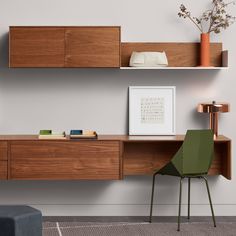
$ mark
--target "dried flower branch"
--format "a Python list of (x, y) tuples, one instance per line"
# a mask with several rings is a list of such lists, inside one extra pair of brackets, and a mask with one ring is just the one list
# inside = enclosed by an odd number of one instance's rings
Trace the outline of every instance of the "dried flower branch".
[[(182, 3), (180, 6), (180, 11), (178, 14), (179, 17), (183, 17), (184, 19), (188, 18), (191, 22), (193, 22), (196, 27), (203, 33), (209, 33), (213, 32), (216, 33), (220, 33), (222, 29), (226, 29), (232, 24), (236, 21), (236, 17), (233, 16), (227, 13), (226, 8), (230, 5), (235, 5), (235, 1), (225, 3), (224, 0), (212, 0), (212, 9), (208, 10), (205, 11), (200, 18), (194, 17), (192, 17), (190, 12)], [(203, 23), (208, 23), (209, 25), (208, 29), (205, 32), (203, 28)]]

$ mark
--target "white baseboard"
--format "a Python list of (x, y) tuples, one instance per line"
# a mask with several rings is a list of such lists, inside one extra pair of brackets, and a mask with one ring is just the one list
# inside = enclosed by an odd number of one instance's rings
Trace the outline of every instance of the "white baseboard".
[[(41, 210), (44, 216), (144, 216), (149, 215), (149, 205), (31, 205), (40, 210)], [(172, 204), (174, 205), (154, 205), (154, 209), (153, 214), (155, 216), (176, 216), (178, 212), (178, 205)], [(224, 204), (220, 205), (214, 205), (215, 216), (236, 216), (236, 205), (230, 205)], [(191, 205), (191, 216), (211, 216), (210, 206), (208, 205)], [(181, 209), (183, 217), (187, 214), (187, 204), (183, 204)]]

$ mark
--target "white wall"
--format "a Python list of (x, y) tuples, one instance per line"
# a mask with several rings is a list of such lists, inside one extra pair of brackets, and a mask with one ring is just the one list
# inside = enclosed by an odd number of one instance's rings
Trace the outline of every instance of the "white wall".
[[(221, 177), (211, 177), (210, 182), (213, 201), (215, 205), (216, 215), (236, 215), (236, 182), (234, 175), (236, 168), (234, 160), (235, 119), (236, 96), (235, 92), (236, 58), (236, 42), (235, 26), (218, 36), (212, 35), (212, 41), (223, 41), (225, 49), (229, 49), (230, 70), (219, 71), (126, 71), (107, 69), (8, 69), (7, 65), (8, 61), (7, 56), (8, 52), (7, 35), (9, 25), (122, 25), (122, 41), (198, 41), (199, 33), (189, 22), (185, 22), (177, 17), (178, 6), (183, 2), (190, 6), (197, 14), (208, 5), (205, 0), (193, 1), (189, 0), (179, 1), (167, 0), (163, 1), (151, 0), (146, 1), (124, 0), (102, 0), (98, 1), (86, 0), (10, 0), (1, 2), (0, 13), (0, 134), (7, 134), (37, 133), (41, 129), (49, 128), (69, 131), (74, 128), (95, 129), (101, 134), (127, 134), (127, 123), (128, 85), (174, 85), (177, 89), (177, 133), (183, 133), (190, 128), (207, 128), (207, 116), (196, 113), (196, 105), (200, 102), (213, 100), (231, 102), (231, 112), (220, 117), (220, 132), (231, 138), (233, 142), (233, 180), (229, 181)], [(131, 177), (123, 181), (111, 181), (31, 182), (24, 181), (0, 182), (0, 204), (30, 204), (43, 210), (44, 215), (148, 215), (151, 185), (151, 179), (147, 177)], [(166, 215), (176, 215), (177, 211), (178, 193), (177, 179), (172, 177), (159, 177), (158, 208), (153, 214)], [(205, 186), (196, 181), (192, 188), (192, 215), (210, 215)], [(187, 199), (185, 194), (183, 200), (185, 205)], [(236, 16), (236, 7), (233, 12)]]

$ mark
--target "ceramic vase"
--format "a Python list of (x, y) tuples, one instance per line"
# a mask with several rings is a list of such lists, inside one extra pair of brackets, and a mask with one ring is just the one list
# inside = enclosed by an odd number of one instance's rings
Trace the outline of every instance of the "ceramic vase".
[(201, 35), (200, 52), (200, 66), (205, 67), (209, 67), (210, 65), (210, 34), (208, 33), (202, 33)]

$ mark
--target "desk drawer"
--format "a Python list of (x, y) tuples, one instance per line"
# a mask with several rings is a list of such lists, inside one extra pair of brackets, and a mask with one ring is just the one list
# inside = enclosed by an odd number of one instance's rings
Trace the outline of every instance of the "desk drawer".
[(27, 179), (50, 180), (97, 179), (120, 179), (120, 146), (119, 141), (49, 141), (39, 140), (37, 141), (16, 141), (11, 143), (10, 158), (10, 179)]
[(7, 163), (9, 162), (5, 161), (0, 161), (0, 180), (6, 180), (7, 178)]
[(7, 159), (7, 150), (8, 152), (7, 146), (7, 142), (3, 141), (1, 141), (0, 144), (0, 161), (7, 161), (8, 157)]

